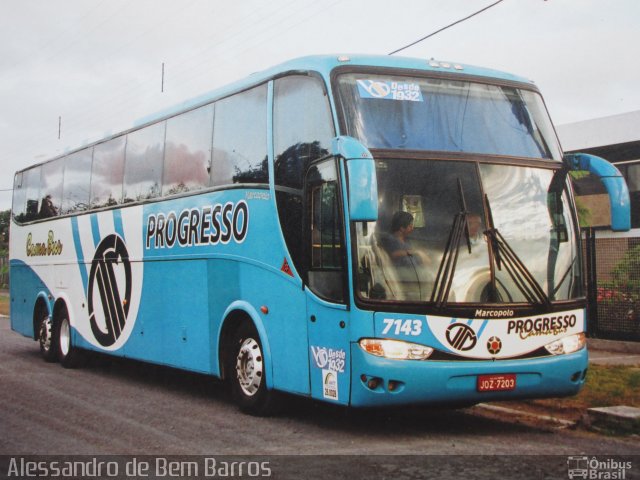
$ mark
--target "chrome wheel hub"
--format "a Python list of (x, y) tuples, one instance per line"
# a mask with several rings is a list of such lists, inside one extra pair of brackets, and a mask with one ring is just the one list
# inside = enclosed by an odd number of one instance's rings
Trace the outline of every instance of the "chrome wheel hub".
[(246, 338), (243, 342), (239, 350), (236, 361), (236, 371), (239, 384), (244, 394), (248, 396), (252, 396), (256, 394), (261, 384), (263, 375), (263, 360), (260, 347), (256, 340), (252, 338)]
[(40, 324), (39, 339), (40, 345), (43, 351), (48, 351), (51, 349), (52, 331), (52, 326), (53, 328), (51, 317), (47, 316), (42, 320)]
[(70, 350), (71, 341), (69, 321), (67, 319), (63, 319), (60, 328), (59, 337), (60, 351), (63, 356), (67, 356)]

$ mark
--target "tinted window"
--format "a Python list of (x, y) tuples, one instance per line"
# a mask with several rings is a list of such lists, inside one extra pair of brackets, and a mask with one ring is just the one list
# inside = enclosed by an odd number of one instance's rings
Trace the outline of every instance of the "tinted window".
[(355, 137), (370, 148), (446, 151), (556, 159), (561, 160), (561, 153), (556, 136), (541, 97), (532, 91), (510, 87), (462, 81), (399, 76), (363, 74), (343, 74), (339, 78), (339, 91), (345, 118), (346, 134)]
[(94, 150), (91, 179), (91, 208), (97, 208), (114, 205), (122, 203), (124, 164), (124, 160), (126, 137), (121, 136), (95, 146)]
[(63, 177), (64, 173), (64, 159), (60, 159), (55, 161), (46, 163), (42, 166), (39, 218), (46, 218), (56, 216), (60, 214), (62, 202)]
[(26, 208), (24, 218), (25, 221), (29, 221), (37, 219), (40, 206), (40, 193), (41, 167), (39, 166), (23, 172), (23, 186), (26, 190)]
[(61, 214), (79, 212), (88, 209), (89, 205), (90, 184), (91, 174), (92, 148), (75, 153), (65, 159), (64, 182)]
[(327, 155), (334, 132), (329, 104), (322, 82), (315, 77), (301, 76), (293, 76), (275, 80), (274, 116), (275, 177), (277, 205), (281, 226), (292, 260), (299, 270), (302, 266), (302, 236), (303, 232), (302, 217), (303, 212), (302, 197), (303, 179), (307, 168), (311, 161)]
[(24, 174), (21, 172), (17, 172), (14, 178), (13, 196), (12, 209), (13, 217), (20, 221), (24, 219), (25, 210), (26, 204), (26, 186), (27, 185), (23, 184)]
[(213, 119), (213, 105), (209, 105), (173, 118), (167, 121), (165, 148), (163, 195), (169, 195), (199, 189), (209, 185), (209, 172), (211, 164), (211, 150)]
[(306, 168), (310, 162), (328, 154), (334, 133), (329, 105), (321, 80), (314, 77), (300, 76), (293, 76), (276, 80), (275, 85), (274, 118), (275, 176), (275, 184), (300, 189)]
[(267, 88), (265, 84), (250, 90), (224, 99), (215, 103), (215, 111), (213, 145), (213, 160), (211, 176), (213, 185), (223, 185), (237, 183), (268, 183), (266, 119), (266, 98)]
[(165, 126), (164, 122), (127, 134), (126, 155), (124, 177), (124, 191), (123, 202), (129, 202), (155, 198), (161, 194)]
[(322, 297), (337, 301), (343, 301), (343, 273), (342, 222), (339, 205), (340, 190), (338, 186), (335, 160), (332, 159), (312, 166), (309, 170), (306, 187), (308, 215), (310, 219), (310, 236), (308, 240), (308, 248), (310, 252), (310, 266), (308, 278), (310, 288)]

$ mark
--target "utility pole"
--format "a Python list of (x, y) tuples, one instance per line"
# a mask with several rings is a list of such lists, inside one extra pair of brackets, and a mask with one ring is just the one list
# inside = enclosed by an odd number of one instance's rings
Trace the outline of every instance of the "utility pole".
[(161, 93), (165, 92), (164, 91), (164, 84), (165, 68), (165, 64), (163, 61), (162, 65), (161, 82)]
[(58, 124), (59, 122), (58, 129), (58, 140), (62, 139), (61, 138), (61, 116), (59, 116), (59, 120)]

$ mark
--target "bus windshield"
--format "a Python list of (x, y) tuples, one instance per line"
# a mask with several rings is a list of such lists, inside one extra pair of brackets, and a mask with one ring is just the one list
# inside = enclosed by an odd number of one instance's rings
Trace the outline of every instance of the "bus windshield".
[(338, 76), (338, 89), (345, 120), (346, 133), (372, 148), (460, 152), (561, 160), (561, 151), (541, 97), (535, 92), (508, 86), (493, 85), (448, 79), (350, 73)]
[(376, 162), (379, 194), (379, 217), (377, 222), (356, 223), (358, 263), (357, 289), (362, 299), (386, 301), (433, 302), (437, 304), (464, 303), (512, 303), (545, 304), (557, 300), (568, 300), (581, 295), (581, 279), (577, 231), (572, 216), (563, 170), (469, 162), (379, 158)]

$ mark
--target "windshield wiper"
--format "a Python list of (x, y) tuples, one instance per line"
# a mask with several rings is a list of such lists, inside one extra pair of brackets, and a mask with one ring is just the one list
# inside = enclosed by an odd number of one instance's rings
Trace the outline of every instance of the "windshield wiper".
[(469, 253), (472, 253), (471, 243), (467, 220), (468, 213), (462, 183), (459, 177), (457, 180), (461, 211), (455, 214), (453, 222), (436, 277), (432, 294), (431, 301), (440, 307), (446, 304), (449, 296), (457, 264), (460, 242), (464, 233)]
[(488, 229), (484, 233), (487, 237), (488, 241), (491, 267), (491, 284), (494, 297), (497, 297), (496, 276), (495, 267), (499, 270), (505, 269), (512, 279), (517, 287), (529, 303), (540, 304), (547, 306), (551, 305), (549, 298), (534, 277), (507, 242), (495, 226), (492, 212), (488, 197), (485, 193), (485, 203), (487, 214)]
[(564, 283), (567, 278), (571, 278), (572, 280), (568, 287), (568, 291), (571, 292), (573, 288), (573, 276), (568, 275), (573, 271), (576, 262), (577, 256), (575, 256), (568, 267), (558, 283), (555, 287), (552, 292), (552, 296), (551, 298), (555, 299), (556, 294)]

